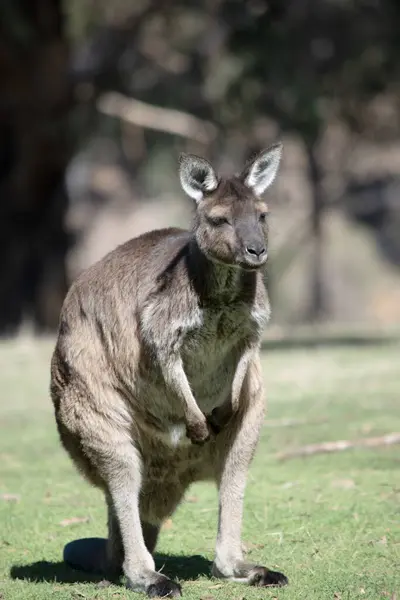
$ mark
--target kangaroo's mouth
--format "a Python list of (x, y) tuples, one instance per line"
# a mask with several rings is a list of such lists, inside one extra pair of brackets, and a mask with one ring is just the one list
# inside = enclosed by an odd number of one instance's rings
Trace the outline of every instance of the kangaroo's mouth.
[(267, 261), (267, 255), (266, 255), (261, 258), (258, 258), (250, 259), (247, 257), (238, 264), (239, 267), (244, 270), (249, 271), (256, 271), (264, 267)]
[(267, 261), (268, 253), (266, 252), (261, 256), (257, 257), (248, 255), (236, 257), (222, 257), (214, 254), (210, 251), (206, 252), (203, 250), (204, 253), (210, 261), (216, 264), (222, 265), (226, 267), (234, 268), (246, 271), (256, 271), (264, 267)]

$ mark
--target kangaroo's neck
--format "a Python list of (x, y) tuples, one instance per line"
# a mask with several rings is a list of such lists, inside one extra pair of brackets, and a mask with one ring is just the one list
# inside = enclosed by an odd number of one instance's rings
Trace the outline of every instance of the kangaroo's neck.
[(241, 269), (213, 261), (200, 249), (194, 236), (189, 245), (189, 250), (187, 264), (190, 279), (199, 299), (202, 304), (228, 304), (239, 301), (252, 301), (255, 295), (257, 279), (258, 274), (255, 272), (245, 271)]

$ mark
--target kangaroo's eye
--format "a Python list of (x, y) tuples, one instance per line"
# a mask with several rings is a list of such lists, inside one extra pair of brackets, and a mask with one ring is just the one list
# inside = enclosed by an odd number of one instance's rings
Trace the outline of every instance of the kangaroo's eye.
[(225, 224), (229, 224), (229, 222), (227, 218), (223, 217), (212, 217), (208, 216), (207, 219), (211, 225), (215, 226), (216, 227), (221, 226)]
[(267, 213), (265, 212), (264, 212), (259, 215), (259, 219), (261, 222), (265, 222), (267, 217)]

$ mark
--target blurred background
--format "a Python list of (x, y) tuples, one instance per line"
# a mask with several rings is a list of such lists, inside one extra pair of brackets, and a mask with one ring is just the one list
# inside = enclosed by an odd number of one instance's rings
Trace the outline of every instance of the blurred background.
[(2, 0), (0, 6), (0, 335), (14, 335), (27, 324), (38, 333), (54, 332), (66, 289), (78, 273), (120, 243), (147, 230), (168, 225), (189, 226), (192, 206), (179, 187), (176, 161), (181, 151), (202, 154), (223, 172), (236, 171), (255, 152), (281, 138), (285, 144), (282, 168), (270, 195), (271, 233), (268, 279), (276, 331), (310, 324), (392, 328), (400, 325), (400, 6), (397, 0), (213, 0), (174, 2), (159, 0)]

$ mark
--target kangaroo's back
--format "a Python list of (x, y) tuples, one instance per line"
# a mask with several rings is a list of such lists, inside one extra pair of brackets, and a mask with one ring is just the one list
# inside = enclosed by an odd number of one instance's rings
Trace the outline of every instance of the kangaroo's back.
[(156, 292), (158, 279), (168, 268), (170, 262), (182, 256), (191, 237), (191, 233), (182, 229), (174, 228), (168, 228), (147, 232), (120, 245), (80, 274), (72, 285), (63, 304), (62, 315), (67, 311), (73, 297), (78, 297), (81, 303), (86, 303), (89, 309), (101, 307), (112, 300), (116, 312), (127, 302), (131, 305), (136, 303), (149, 294)]
[[(91, 346), (95, 367), (96, 361), (95, 357), (106, 352), (117, 361), (121, 360), (126, 349), (125, 337), (129, 338), (129, 344), (134, 345), (135, 337), (138, 333), (138, 319), (145, 300), (157, 293), (164, 275), (174, 260), (176, 276), (184, 277), (185, 273), (184, 265), (177, 264), (184, 259), (185, 250), (191, 236), (190, 232), (175, 228), (168, 228), (146, 233), (119, 246), (82, 273), (71, 286), (66, 297), (61, 311), (57, 346), (58, 352), (64, 353), (66, 358), (79, 355), (84, 347)], [(130, 351), (126, 360), (130, 360)]]

